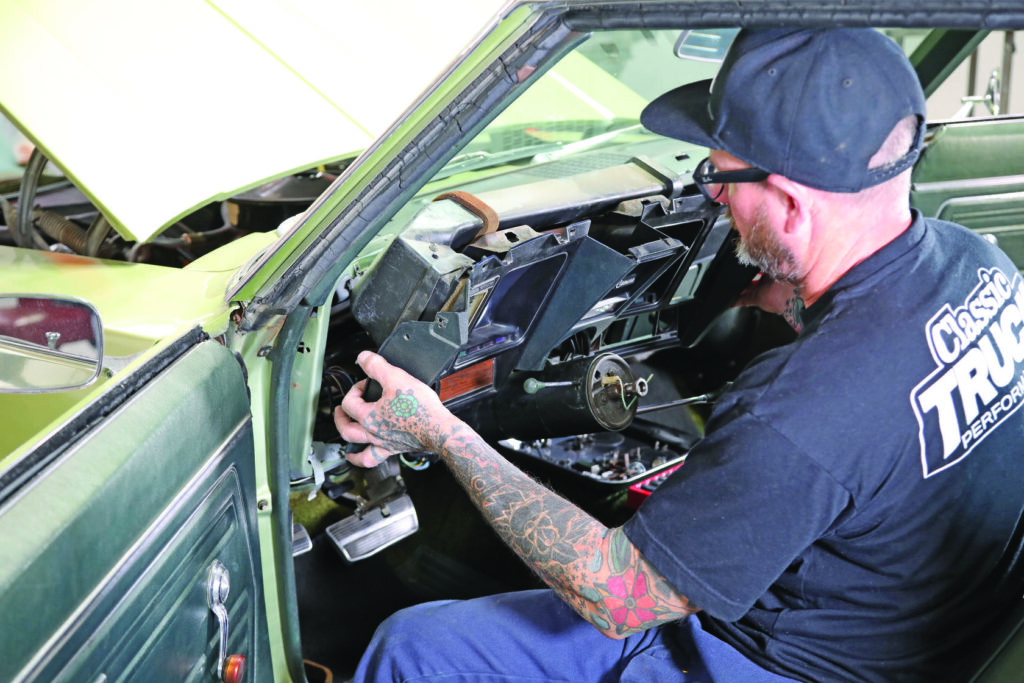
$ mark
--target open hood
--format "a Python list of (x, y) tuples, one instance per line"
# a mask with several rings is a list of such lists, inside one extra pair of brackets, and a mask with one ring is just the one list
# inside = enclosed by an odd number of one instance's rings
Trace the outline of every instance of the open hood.
[(0, 5), (0, 109), (83, 190), (125, 238), (145, 241), (196, 208), (274, 178), (357, 153), (384, 132), (500, 9), (502, 0), (437, 0), (427, 3), (381, 0), (370, 3), (326, 0), (178, 0), (144, 4), (129, 0), (8, 0)]

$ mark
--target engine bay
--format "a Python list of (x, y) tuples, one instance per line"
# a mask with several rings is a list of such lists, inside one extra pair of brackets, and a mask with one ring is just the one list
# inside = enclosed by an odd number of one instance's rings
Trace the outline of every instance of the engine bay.
[(84, 193), (50, 165), (45, 155), (36, 147), (20, 180), (0, 182), (0, 244), (135, 263), (144, 263), (180, 269), (204, 255), (251, 233), (273, 231), (286, 220), (304, 211), (346, 167), (348, 162), (312, 169), (275, 180), (222, 201), (207, 204), (180, 219), (146, 242), (136, 242), (119, 235)]

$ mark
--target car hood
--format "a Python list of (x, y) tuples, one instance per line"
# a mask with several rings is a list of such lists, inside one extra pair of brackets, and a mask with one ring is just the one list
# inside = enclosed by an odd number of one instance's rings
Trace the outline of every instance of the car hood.
[(198, 207), (286, 174), (352, 155), (379, 137), (498, 13), (504, 0), (435, 0), (429, 3), (389, 0), (361, 3), (326, 0), (177, 0), (165, 3), (138, 3), (133, 0), (51, 1), (10, 0), (0, 4), (0, 109), (89, 196), (124, 237), (144, 241)]

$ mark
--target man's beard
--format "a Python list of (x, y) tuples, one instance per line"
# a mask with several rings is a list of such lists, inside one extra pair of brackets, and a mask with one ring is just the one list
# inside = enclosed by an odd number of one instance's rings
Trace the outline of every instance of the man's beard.
[(764, 275), (774, 280), (796, 284), (807, 274), (799, 266), (792, 252), (782, 244), (775, 232), (770, 228), (766, 209), (761, 205), (756, 211), (755, 218), (745, 239), (737, 235), (734, 245), (737, 258), (741, 264), (758, 267)]

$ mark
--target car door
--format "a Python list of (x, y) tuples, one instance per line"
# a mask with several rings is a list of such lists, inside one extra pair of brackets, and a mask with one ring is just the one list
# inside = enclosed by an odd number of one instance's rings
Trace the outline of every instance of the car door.
[(226, 653), (246, 656), (247, 671), (243, 680), (269, 680), (271, 672), (256, 522), (253, 425), (243, 370), (231, 351), (196, 329), (149, 353), (85, 407), (0, 473), (0, 681), (207, 681), (217, 678), (222, 634)]

